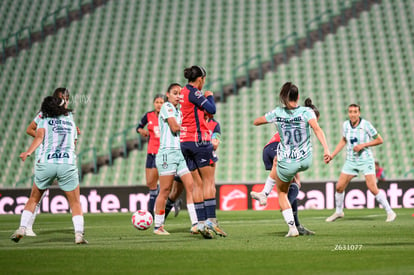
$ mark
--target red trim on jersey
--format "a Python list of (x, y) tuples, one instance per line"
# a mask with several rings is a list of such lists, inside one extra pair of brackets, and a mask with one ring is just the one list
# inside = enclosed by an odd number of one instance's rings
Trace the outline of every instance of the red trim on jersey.
[(157, 154), (160, 146), (160, 133), (159, 128), (158, 117), (154, 111), (147, 113), (147, 118), (148, 124), (147, 122), (147, 127), (149, 134), (149, 139), (147, 149), (147, 153), (150, 154)]
[(280, 142), (280, 136), (278, 132), (270, 139), (270, 140), (265, 146), (265, 147), (272, 143), (279, 142)]

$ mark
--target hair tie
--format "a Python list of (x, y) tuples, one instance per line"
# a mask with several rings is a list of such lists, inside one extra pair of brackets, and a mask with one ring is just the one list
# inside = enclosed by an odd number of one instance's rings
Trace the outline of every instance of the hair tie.
[(61, 99), (61, 104), (60, 102), (59, 106), (63, 106), (65, 104), (65, 100), (63, 99)]

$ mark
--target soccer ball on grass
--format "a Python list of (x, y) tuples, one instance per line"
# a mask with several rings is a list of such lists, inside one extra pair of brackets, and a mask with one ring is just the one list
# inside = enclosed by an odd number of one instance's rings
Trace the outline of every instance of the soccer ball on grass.
[(132, 219), (131, 217), (132, 224), (136, 229), (141, 230), (145, 230), (149, 228), (152, 224), (153, 223), (153, 219), (152, 215), (148, 211), (142, 210), (138, 210), (132, 214)]

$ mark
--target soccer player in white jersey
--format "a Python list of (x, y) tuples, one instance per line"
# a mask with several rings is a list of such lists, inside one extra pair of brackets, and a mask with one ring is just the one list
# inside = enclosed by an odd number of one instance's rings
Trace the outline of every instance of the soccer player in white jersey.
[(178, 108), (180, 97), (181, 85), (174, 83), (169, 86), (166, 94), (168, 101), (163, 104), (159, 114), (160, 146), (156, 158), (156, 164), (159, 175), (160, 191), (155, 203), (155, 217), (154, 234), (161, 235), (170, 235), (164, 228), (165, 214), (165, 208), (167, 199), (172, 187), (175, 175), (180, 177), (186, 191), (187, 209), (188, 209), (192, 225), (197, 224), (197, 218), (192, 195), (193, 191), (193, 180), (181, 150), (180, 143), (180, 127), (182, 119), (180, 110)]
[(74, 226), (76, 244), (85, 244), (88, 242), (83, 238), (84, 228), (84, 220), (80, 200), (79, 177), (76, 162), (75, 146), (77, 138), (77, 133), (76, 126), (69, 109), (65, 108), (64, 99), (48, 96), (43, 100), (41, 108), (42, 118), (39, 122), (34, 140), (26, 152), (20, 153), (20, 157), (24, 162), (41, 144), (42, 146), (36, 157), (35, 164), (35, 178), (30, 197), (25, 206), (21, 216), (20, 226), (10, 238), (17, 243), (25, 234), (26, 229), (35, 209), (36, 205), (40, 200), (44, 192), (49, 188), (53, 181), (57, 178), (59, 186), (65, 193), (69, 203), (72, 213), (72, 219)]
[(384, 194), (379, 192), (376, 179), (374, 159), (372, 151), (370, 147), (379, 145), (383, 143), (383, 139), (370, 122), (360, 117), (360, 106), (356, 104), (351, 104), (348, 108), (349, 119), (343, 123), (343, 132), (342, 137), (331, 156), (331, 161), (346, 145), (346, 160), (337, 183), (335, 197), (336, 209), (335, 213), (326, 219), (326, 222), (331, 222), (344, 217), (343, 208), (344, 197), (346, 188), (353, 177), (357, 176), (360, 172), (364, 174), (367, 187), (374, 195), (379, 204), (381, 204), (387, 213), (387, 217), (386, 222), (391, 222), (395, 220), (396, 214), (391, 208)]
[(289, 228), (288, 234), (285, 237), (297, 237), (299, 233), (296, 227), (292, 210), (291, 205), (288, 199), (288, 192), (290, 184), (295, 175), (299, 172), (307, 170), (312, 165), (312, 146), (310, 138), (311, 127), (324, 149), (324, 159), (325, 163), (329, 162), (330, 153), (323, 130), (319, 126), (314, 111), (308, 107), (303, 107), (298, 105), (299, 95), (299, 90), (293, 83), (287, 82), (282, 87), (279, 97), (283, 107), (277, 107), (272, 111), (254, 120), (256, 126), (268, 123), (275, 123), (280, 136), (280, 141), (277, 156), (277, 164), (275, 177), (280, 206), (284, 218)]
[[(36, 235), (32, 228), (36, 218), (37, 214), (39, 211), (41, 202), (43, 198), (46, 194), (46, 192), (45, 192), (39, 201), (34, 211), (31, 219), (28, 224), (25, 232), (25, 236), (35, 237)], [(42, 118), (42, 113), (43, 112), (39, 111), (35, 118), (30, 123), (27, 128), (26, 133), (34, 138), (36, 134), (37, 125), (38, 125)], [(63, 88), (56, 88), (53, 94), (54, 97), (64, 99), (64, 104), (66, 108), (69, 102), (69, 90), (66, 88), (61, 87)], [(41, 148), (41, 144), (36, 150), (35, 155), (37, 156), (38, 153)], [(80, 131), (78, 127), (77, 130), (78, 135), (80, 135)]]

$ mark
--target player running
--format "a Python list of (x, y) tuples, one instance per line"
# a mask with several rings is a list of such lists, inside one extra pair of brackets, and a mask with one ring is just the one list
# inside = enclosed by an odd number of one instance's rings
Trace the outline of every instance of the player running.
[(279, 204), (284, 218), (289, 227), (289, 231), (286, 237), (297, 237), (299, 233), (296, 227), (291, 206), (288, 197), (288, 191), (292, 180), (297, 173), (308, 169), (312, 163), (312, 146), (310, 138), (310, 126), (324, 148), (324, 161), (328, 163), (330, 154), (323, 130), (319, 126), (314, 111), (308, 107), (302, 107), (298, 105), (299, 95), (299, 89), (293, 84), (287, 81), (283, 86), (280, 92), (279, 98), (284, 107), (277, 107), (272, 111), (261, 117), (254, 119), (255, 126), (274, 122), (280, 135), (280, 142), (278, 148), (275, 178), (279, 200)]
[(352, 104), (348, 106), (348, 113), (349, 119), (343, 123), (343, 130), (342, 137), (330, 158), (333, 159), (346, 145), (346, 160), (337, 183), (335, 197), (336, 209), (335, 213), (326, 219), (326, 222), (331, 222), (344, 217), (343, 209), (343, 205), (345, 190), (351, 180), (361, 172), (365, 177), (367, 187), (375, 197), (379, 204), (383, 206), (387, 214), (386, 222), (391, 222), (395, 220), (396, 214), (391, 208), (384, 194), (380, 192), (377, 186), (377, 182), (375, 172), (375, 162), (372, 151), (370, 147), (379, 145), (383, 143), (383, 139), (370, 122), (360, 117), (360, 106), (356, 104)]
[(180, 144), (180, 135), (181, 113), (178, 107), (180, 97), (181, 85), (174, 83), (169, 86), (167, 93), (168, 101), (162, 105), (159, 115), (160, 147), (156, 159), (156, 164), (159, 173), (160, 187), (160, 192), (156, 200), (155, 211), (155, 220), (154, 233), (158, 235), (170, 235), (164, 228), (165, 214), (165, 205), (173, 184), (175, 175), (179, 176), (186, 190), (186, 199), (192, 225), (198, 224), (194, 206), (192, 194), (193, 190), (193, 180), (181, 151)]
[(36, 157), (35, 168), (35, 178), (30, 197), (25, 206), (21, 216), (20, 226), (10, 238), (17, 243), (24, 236), (29, 220), (31, 219), (36, 206), (45, 191), (49, 188), (53, 181), (57, 178), (59, 186), (65, 193), (70, 205), (75, 234), (75, 244), (85, 244), (89, 243), (83, 238), (84, 228), (84, 220), (80, 200), (79, 177), (76, 162), (75, 146), (77, 138), (77, 132), (75, 123), (70, 110), (65, 107), (65, 100), (50, 96), (44, 99), (41, 107), (42, 117), (38, 124), (35, 138), (27, 151), (20, 154), (20, 158), (24, 161), (41, 145), (40, 149)]

